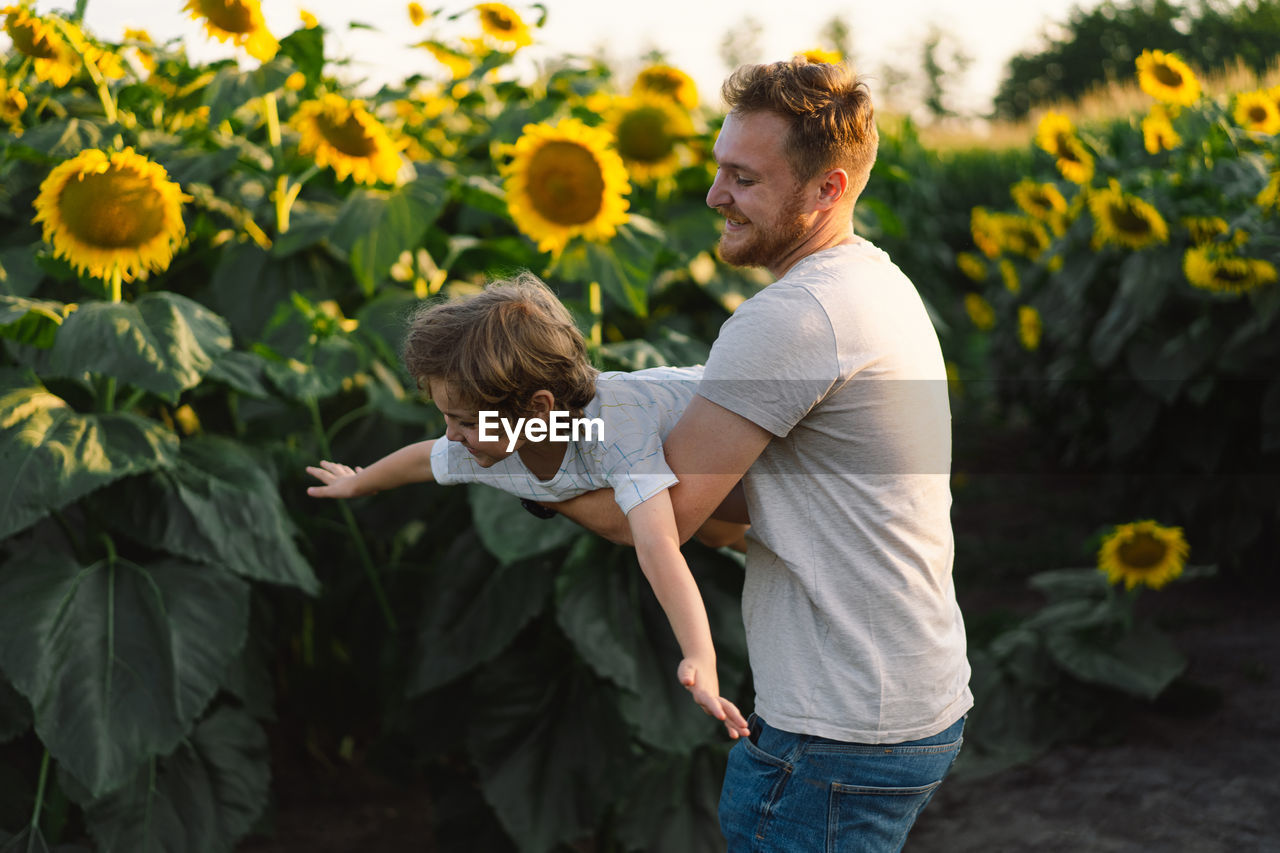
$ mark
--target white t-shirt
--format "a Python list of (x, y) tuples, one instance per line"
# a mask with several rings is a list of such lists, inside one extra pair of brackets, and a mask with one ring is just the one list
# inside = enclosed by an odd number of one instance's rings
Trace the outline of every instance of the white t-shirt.
[(756, 692), (755, 711), (772, 726), (791, 732), (862, 743), (895, 743), (931, 736), (949, 727), (972, 705), (964, 626), (952, 583), (954, 544), (950, 518), (951, 426), (944, 363), (937, 337), (916, 289), (884, 253), (867, 241), (861, 240), (804, 257), (783, 277), (743, 303), (723, 326), (708, 359), (699, 394), (763, 427), (775, 436), (743, 479), (751, 520), (742, 607)]
[(662, 443), (694, 395), (703, 367), (660, 367), (631, 372), (604, 372), (597, 377), (595, 397), (584, 407), (583, 417), (602, 421), (601, 439), (570, 441), (558, 472), (549, 480), (539, 480), (514, 453), (485, 470), (473, 458), (459, 443), (442, 438), (432, 447), (431, 464), (435, 481), (444, 484), (479, 482), (530, 500), (557, 502), (600, 488), (611, 488), (623, 514), (679, 481), (665, 462)]

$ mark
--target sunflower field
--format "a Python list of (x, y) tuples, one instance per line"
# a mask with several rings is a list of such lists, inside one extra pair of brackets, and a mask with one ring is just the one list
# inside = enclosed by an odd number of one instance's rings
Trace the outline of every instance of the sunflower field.
[[(719, 113), (681, 70), (657, 62), (625, 78), (598, 61), (566, 58), (523, 80), (512, 58), (535, 39), (543, 15), (491, 3), (445, 12), (407, 5), (425, 71), (362, 96), (336, 76), (324, 29), (306, 12), (289, 35), (269, 33), (256, 0), (188, 0), (183, 8), (239, 58), (192, 64), (181, 43), (157, 44), (141, 29), (115, 40), (83, 29), (76, 15), (7, 6), (0, 96), (0, 850), (227, 851), (272, 829), (272, 771), (299, 764), (339, 775), (366, 766), (428, 792), (434, 850), (719, 850), (716, 804), (728, 743), (672, 678), (679, 650), (632, 554), (560, 520), (538, 521), (499, 491), (421, 485), (341, 504), (307, 498), (305, 467), (323, 458), (364, 465), (409, 442), (443, 434), (443, 418), (421, 399), (397, 357), (406, 315), (425, 299), (475, 292), (485, 281), (527, 268), (544, 277), (577, 318), (602, 369), (701, 363), (722, 321), (767, 280), (717, 261), (718, 216), (704, 204)], [(1202, 492), (1218, 473), (1272, 473), (1280, 443), (1280, 388), (1276, 376), (1276, 92), (1242, 93), (1228, 106), (1186, 92), (1194, 77), (1163, 54), (1151, 54), (1156, 101), (1141, 127), (1076, 128), (1046, 116), (1035, 150), (942, 158), (922, 146), (909, 127), (887, 133), (857, 224), (918, 282), (965, 388), (994, 378), (987, 400), (1001, 416), (1025, 417), (1077, 465), (1198, 478), (1134, 502), (1165, 521), (1204, 520), (1217, 542), (1263, 543), (1276, 518), (1275, 491)], [(1151, 696), (1177, 675), (1181, 659), (1158, 635), (1135, 633), (1132, 600), (1093, 568), (1036, 581), (1058, 605), (975, 653), (975, 684), (993, 701), (985, 730), (994, 743), (1044, 682), (1016, 678), (1027, 655), (1054, 651), (1041, 665), (1080, 682)], [(724, 694), (749, 707), (752, 693), (738, 605), (742, 566), (734, 555), (692, 544), (685, 551), (709, 608)], [(1101, 550), (1101, 568), (1128, 587), (1163, 584), (1180, 572), (1188, 550), (1180, 530), (1150, 521), (1116, 527)]]

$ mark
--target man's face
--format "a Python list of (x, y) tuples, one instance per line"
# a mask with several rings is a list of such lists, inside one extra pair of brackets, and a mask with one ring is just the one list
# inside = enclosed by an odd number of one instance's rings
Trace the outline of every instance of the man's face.
[(498, 436), (496, 440), (482, 441), (479, 436), (478, 412), (475, 406), (460, 398), (447, 382), (433, 378), (429, 382), (430, 396), (445, 417), (447, 439), (462, 444), (481, 468), (488, 468), (515, 452), (525, 443), (523, 438), (518, 439), (516, 445), (511, 451), (507, 450), (508, 438), (499, 426), (490, 432)]
[(775, 270), (804, 239), (810, 226), (810, 212), (806, 210), (802, 184), (796, 179), (783, 150), (788, 127), (786, 120), (771, 112), (754, 112), (746, 114), (730, 113), (726, 118), (714, 147), (714, 155), (719, 167), (706, 202), (724, 216), (726, 221), (718, 249), (722, 260), (738, 266), (761, 266)]

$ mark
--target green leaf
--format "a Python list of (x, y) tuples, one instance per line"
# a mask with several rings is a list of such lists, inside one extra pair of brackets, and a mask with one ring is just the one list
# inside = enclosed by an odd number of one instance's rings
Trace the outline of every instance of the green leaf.
[(496, 657), (546, 605), (556, 567), (550, 560), (537, 560), (505, 566), (496, 563), (471, 533), (456, 538), (448, 553), (438, 561), (428, 579), (425, 592), (425, 605), (416, 642), (416, 665), (409, 679), (408, 693), (412, 696), (447, 683)]
[(75, 306), (55, 301), (0, 295), (0, 336), (42, 349), (47, 349), (53, 346), (58, 330), (67, 314), (75, 310)]
[(719, 747), (697, 749), (692, 754), (650, 753), (641, 765), (631, 789), (619, 809), (618, 835), (628, 848), (651, 853), (722, 853), (725, 843), (719, 827), (718, 806), (726, 763), (726, 750)]
[(330, 237), (335, 245), (348, 251), (352, 272), (367, 296), (372, 296), (381, 282), (385, 280), (402, 252), (410, 251), (419, 246), (427, 230), (443, 211), (447, 198), (446, 186), (437, 174), (427, 174), (390, 192), (367, 190), (353, 192), (340, 212)]
[(100, 119), (68, 118), (39, 123), (25, 131), (14, 145), (36, 151), (53, 161), (60, 162), (74, 157), (86, 149), (102, 147), (106, 122)]
[(582, 537), (570, 552), (556, 581), (556, 620), (583, 659), (598, 673), (628, 691), (637, 692), (642, 688), (638, 660), (644, 640), (637, 612), (638, 584), (645, 583), (644, 577), (636, 578), (634, 560), (626, 561), (622, 548), (613, 546), (595, 537)]
[(31, 377), (11, 369), (0, 369), (0, 540), (23, 529), (51, 512), (62, 508), (90, 492), (123, 477), (170, 466), (176, 461), (178, 439), (160, 424), (129, 414), (81, 415)]
[(200, 723), (171, 756), (147, 762), (124, 787), (85, 805), (85, 820), (102, 853), (220, 853), (231, 850), (251, 829), (269, 800), (270, 769), (266, 735), (254, 720), (242, 711), (222, 707)]
[(1108, 587), (1106, 575), (1095, 569), (1057, 569), (1037, 573), (1028, 578), (1028, 585), (1046, 595), (1050, 602), (1083, 599), (1095, 600), (1106, 596)]
[(215, 692), (247, 633), (249, 586), (229, 573), (176, 560), (163, 560), (144, 567), (123, 561), (82, 566), (65, 555), (45, 551), (16, 555), (0, 569), (0, 667), (33, 706), (36, 733), (60, 765), (96, 796), (115, 790), (132, 777), (141, 761), (172, 752)]
[(173, 292), (147, 293), (133, 303), (90, 302), (82, 305), (65, 320), (50, 355), (49, 369), (56, 375), (74, 377), (89, 372), (110, 376), (145, 390), (174, 398), (181, 392), (197, 385), (212, 366), (215, 358), (232, 348), (231, 334), (224, 320), (200, 304)]
[(319, 82), (322, 76), (325, 62), (324, 51), (324, 27), (299, 28), (280, 41), (279, 53), (291, 59), (296, 67), (310, 81)]
[(264, 367), (267, 378), (286, 396), (297, 401), (319, 400), (336, 394), (360, 366), (360, 354), (351, 340), (338, 337), (329, 337), (319, 341), (300, 354), (308, 360), (305, 362), (296, 358), (266, 360)]
[(217, 357), (206, 375), (206, 379), (222, 383), (234, 390), (247, 396), (263, 399), (270, 397), (271, 393), (265, 382), (265, 369), (268, 362), (256, 353), (242, 351), (229, 351)]
[(239, 108), (252, 99), (280, 89), (294, 69), (290, 60), (282, 55), (249, 72), (240, 72), (234, 64), (223, 67), (203, 89), (202, 105), (209, 108), (208, 122), (210, 127), (215, 127), (228, 118)]
[(505, 564), (527, 559), (567, 545), (583, 533), (582, 529), (562, 516), (544, 520), (536, 517), (524, 510), (516, 497), (489, 486), (478, 484), (472, 484), (467, 487), (473, 522), (485, 548)]
[(1137, 252), (1126, 258), (1120, 267), (1120, 284), (1108, 309), (1098, 323), (1089, 344), (1090, 353), (1098, 367), (1107, 367), (1113, 362), (1137, 329), (1159, 311), (1168, 283), (1157, 274), (1159, 265), (1151, 260), (1151, 253)]
[(4, 843), (0, 845), (0, 853), (49, 853), (49, 848), (39, 827), (28, 826), (16, 835), (6, 838), (0, 836)]
[(1149, 700), (1159, 695), (1186, 668), (1186, 660), (1169, 637), (1152, 626), (1141, 623), (1114, 641), (1106, 632), (1074, 631), (1051, 632), (1047, 639), (1047, 648), (1054, 661), (1080, 680), (1111, 687)]
[(231, 439), (198, 436), (184, 441), (174, 466), (122, 484), (100, 510), (114, 522), (114, 526), (143, 543), (190, 560), (225, 567), (246, 578), (300, 588), (311, 595), (319, 592), (319, 584), (311, 567), (295, 545), (296, 530), (280, 497), (278, 485), (256, 458)]
[(28, 296), (35, 292), (43, 277), (43, 273), (36, 261), (38, 253), (43, 247), (43, 243), (35, 243), (25, 246), (13, 246), (0, 249), (0, 292), (16, 296)]
[(587, 671), (561, 656), (570, 653), (545, 645), (522, 648), (481, 672), (474, 686), (474, 708), (467, 744), (480, 775), (480, 786), (502, 824), (521, 851), (541, 853), (596, 826), (607, 805), (626, 784), (630, 759), (627, 741), (618, 734), (626, 730), (607, 692)]

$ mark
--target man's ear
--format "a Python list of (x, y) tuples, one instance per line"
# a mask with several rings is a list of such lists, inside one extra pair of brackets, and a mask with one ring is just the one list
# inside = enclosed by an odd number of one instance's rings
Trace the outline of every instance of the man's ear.
[(556, 405), (554, 396), (549, 390), (541, 389), (533, 393), (528, 404), (534, 417), (546, 418), (550, 412), (554, 410)]
[(848, 190), (849, 184), (849, 177), (846, 171), (840, 167), (828, 171), (818, 177), (818, 196), (817, 200), (819, 209), (828, 209), (838, 204)]

